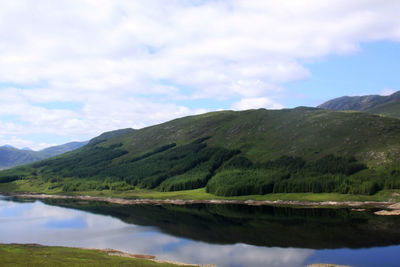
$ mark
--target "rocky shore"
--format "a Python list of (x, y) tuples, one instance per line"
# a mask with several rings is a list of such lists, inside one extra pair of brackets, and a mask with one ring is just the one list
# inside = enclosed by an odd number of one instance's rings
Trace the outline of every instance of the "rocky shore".
[(88, 201), (96, 201), (105, 202), (122, 205), (130, 205), (151, 204), (156, 205), (169, 204), (178, 205), (201, 204), (238, 204), (254, 206), (268, 205), (269, 206), (283, 206), (306, 207), (312, 208), (325, 207), (347, 207), (352, 208), (355, 210), (363, 211), (363, 208), (373, 208), (382, 209), (374, 213), (377, 215), (400, 215), (400, 203), (371, 201), (342, 201), (344, 202), (334, 201), (313, 202), (305, 201), (285, 201), (281, 200), (271, 201), (265, 200), (261, 201), (251, 200), (225, 200), (221, 199), (215, 200), (191, 200), (169, 199), (128, 199), (108, 197), (80, 196), (54, 195), (25, 193), (5, 193), (2, 195), (31, 199), (58, 199)]

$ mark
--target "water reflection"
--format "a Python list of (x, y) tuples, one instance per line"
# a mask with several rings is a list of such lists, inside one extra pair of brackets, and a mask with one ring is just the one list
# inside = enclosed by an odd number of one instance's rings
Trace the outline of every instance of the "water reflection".
[(179, 255), (183, 255), (182, 259), (187, 262), (204, 262), (204, 258), (218, 266), (305, 266), (303, 264), (308, 257), (313, 254), (313, 250), (306, 249), (284, 248), (272, 248), (258, 247), (244, 244), (226, 245), (211, 245), (204, 243), (195, 243), (191, 242), (184, 246), (180, 246), (176, 249), (166, 254), (158, 254), (165, 258), (174, 258)]
[(109, 216), (98, 215), (76, 210), (46, 205), (38, 201), (31, 203), (17, 203), (0, 200), (0, 243), (37, 243), (49, 245), (59, 245), (98, 248), (113, 248), (129, 252), (156, 255), (160, 258), (195, 263), (215, 263), (219, 266), (267, 266), (299, 266), (312, 252), (311, 250), (274, 248), (270, 249), (241, 244), (231, 245), (213, 245), (176, 237), (161, 233), (156, 228), (128, 224)]
[(254, 207), (243, 205), (202, 205), (204, 204), (182, 206), (168, 205), (138, 205), (126, 206), (97, 202), (93, 202), (84, 204), (76, 201), (62, 202), (53, 200), (48, 203), (84, 210), (99, 214), (111, 215), (131, 224), (147, 226), (153, 226), (165, 233), (175, 236), (209, 243), (222, 244), (230, 244), (243, 243), (260, 246), (279, 247), (291, 247), (321, 249), (340, 248), (359, 248), (381, 246), (396, 245), (400, 243), (400, 218), (376, 216), (371, 212), (359, 212), (348, 209), (316, 209), (276, 207), (266, 206)]
[[(395, 261), (384, 254), (393, 254), (393, 250), (399, 251), (399, 246), (359, 250), (347, 249), (327, 249), (321, 250), (309, 249), (319, 247), (325, 248), (342, 246), (349, 247), (359, 244), (363, 247), (400, 243), (397, 227), (391, 229), (398, 220), (373, 216), (367, 213), (353, 213), (348, 210), (331, 211), (327, 210), (279, 209), (268, 207), (219, 206), (195, 205), (186, 207), (180, 206), (121, 206), (102, 203), (80, 203), (75, 201), (65, 202), (49, 201), (54, 205), (48, 205), (38, 201), (19, 203), (0, 198), (0, 243), (37, 243), (51, 245), (71, 246), (97, 248), (112, 248), (128, 252), (155, 255), (159, 258), (194, 263), (213, 263), (219, 266), (303, 266), (309, 263), (326, 262), (341, 264), (353, 264), (357, 266), (373, 266), (375, 257), (379, 257), (385, 266), (394, 266)], [(360, 241), (345, 243), (353, 238), (360, 238)], [(350, 234), (344, 241), (338, 240)], [(388, 237), (375, 237), (379, 234)], [(67, 207), (54, 206), (55, 204)], [(341, 227), (343, 232), (339, 235)]]

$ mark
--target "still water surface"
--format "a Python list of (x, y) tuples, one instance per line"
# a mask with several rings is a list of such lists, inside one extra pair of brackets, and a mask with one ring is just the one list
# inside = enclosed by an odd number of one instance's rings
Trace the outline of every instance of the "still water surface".
[(93, 248), (111, 248), (128, 252), (155, 255), (160, 259), (173, 260), (192, 263), (212, 263), (218, 266), (302, 266), (312, 263), (326, 263), (345, 264), (355, 266), (399, 266), (398, 256), (400, 252), (400, 218), (375, 216), (372, 212), (358, 212), (347, 209), (310, 209), (267, 207), (252, 207), (240, 205), (190, 205), (184, 206), (162, 205), (148, 205), (122, 206), (106, 203), (47, 200), (43, 202), (37, 201), (20, 201), (0, 196), (0, 243), (36, 243), (48, 245), (71, 246)]

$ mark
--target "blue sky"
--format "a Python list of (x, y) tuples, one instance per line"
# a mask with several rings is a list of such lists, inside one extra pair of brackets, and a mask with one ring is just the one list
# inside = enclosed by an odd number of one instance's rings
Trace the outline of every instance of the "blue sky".
[(17, 1), (0, 0), (0, 138), (0, 145), (9, 144), (19, 148), (30, 147), (37, 150), (56, 144), (89, 139), (106, 131), (129, 127), (140, 128), (184, 116), (225, 109), (241, 110), (255, 108), (279, 109), (300, 106), (315, 106), (330, 99), (345, 95), (389, 94), (400, 89), (400, 77), (397, 72), (400, 68), (400, 4), (397, 0), (377, 1), (349, 1), (341, 0), (257, 1), (235, 0), (211, 1), (169, 1), (167, 6), (163, 0), (133, 1), (95, 1), (61, 0), (56, 2), (23, 0)]
[(345, 95), (387, 94), (400, 90), (400, 77), (399, 73), (400, 67), (400, 44), (395, 42), (380, 41), (382, 42), (364, 43), (360, 44), (360, 50), (354, 53), (347, 55), (339, 55), (328, 56), (311, 63), (306, 63), (305, 66), (310, 70), (312, 77), (302, 81), (291, 82), (283, 85), (287, 91), (300, 96), (301, 99), (295, 98), (285, 98), (283, 102), (286, 107), (292, 107), (300, 105), (311, 106), (316, 106), (330, 99)]

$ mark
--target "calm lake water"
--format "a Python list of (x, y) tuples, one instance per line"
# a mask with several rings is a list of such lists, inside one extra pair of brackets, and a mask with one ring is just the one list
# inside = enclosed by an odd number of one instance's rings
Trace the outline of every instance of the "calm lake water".
[(313, 263), (326, 263), (345, 264), (355, 266), (399, 266), (398, 256), (400, 252), (400, 217), (377, 217), (371, 212), (359, 212), (348, 209), (316, 209), (269, 207), (252, 207), (241, 205), (189, 205), (185, 206), (155, 205), (121, 206), (107, 203), (51, 200), (41, 201), (22, 201), (0, 196), (0, 243), (38, 243), (48, 245), (73, 246), (92, 248), (112, 248), (126, 252), (155, 255), (160, 259), (174, 260), (191, 263), (212, 263), (219, 266), (303, 266)]

